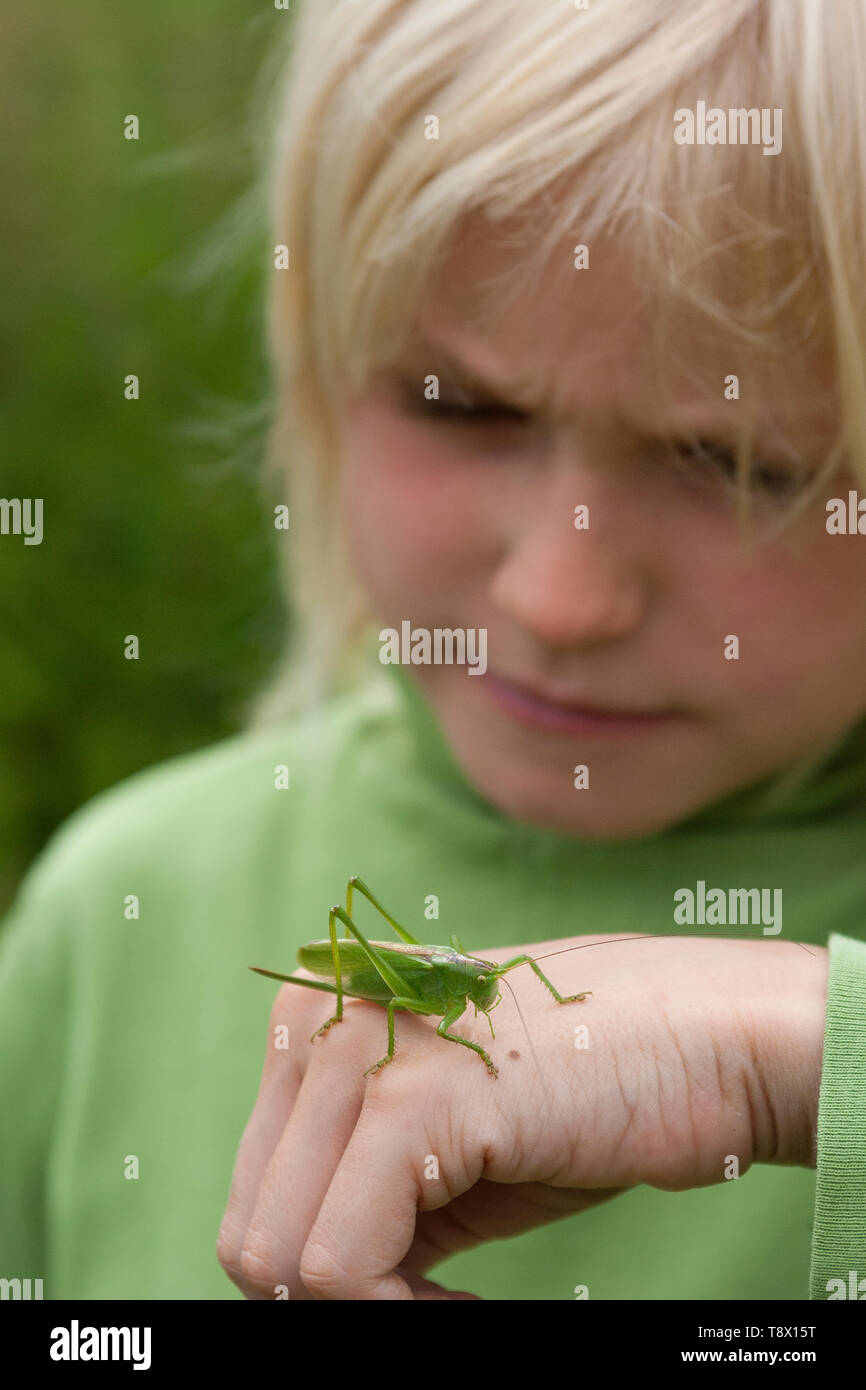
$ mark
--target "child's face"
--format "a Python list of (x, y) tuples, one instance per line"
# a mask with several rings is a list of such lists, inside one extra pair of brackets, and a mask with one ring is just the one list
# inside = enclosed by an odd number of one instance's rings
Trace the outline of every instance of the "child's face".
[[(741, 370), (735, 348), (708, 356), (683, 321), (679, 342), (691, 345), (714, 383), (711, 390), (669, 378), (653, 353), (626, 261), (612, 250), (592, 247), (590, 268), (546, 279), (538, 292), (518, 301), (487, 336), (468, 325), (473, 290), (512, 262), (474, 229), (462, 238), (418, 325), (433, 346), (414, 342), (362, 398), (347, 396), (341, 419), (344, 517), (354, 562), (380, 627), (487, 629), (487, 674), (470, 674), (467, 665), (410, 665), (467, 777), (491, 803), (519, 819), (594, 839), (631, 837), (662, 830), (714, 800), (828, 744), (866, 710), (866, 540), (825, 533), (825, 500), (857, 485), (846, 470), (784, 535), (745, 556), (721, 467), (664, 446), (692, 435), (727, 446), (751, 392), (741, 376), (739, 402), (724, 399), (724, 377)], [(836, 426), (823, 363), (798, 364), (761, 391), (754, 453), (771, 460), (770, 489), (818, 467)], [(571, 703), (666, 716), (642, 723), (572, 723), (521, 710), (507, 698), (515, 683)], [(489, 414), (489, 400), (448, 371), (442, 349), (466, 363), (499, 394), (506, 405), (526, 417)], [(443, 406), (459, 387), (487, 413), (472, 423), (445, 419)], [(757, 534), (781, 515), (778, 492), (755, 494)], [(439, 375), (441, 401), (424, 401), (424, 378)], [(589, 790), (574, 789), (574, 768), (589, 768)], [(589, 529), (574, 529), (575, 506), (589, 508)], [(739, 660), (725, 659), (731, 636), (739, 640)], [(404, 379), (415, 407), (400, 395)]]

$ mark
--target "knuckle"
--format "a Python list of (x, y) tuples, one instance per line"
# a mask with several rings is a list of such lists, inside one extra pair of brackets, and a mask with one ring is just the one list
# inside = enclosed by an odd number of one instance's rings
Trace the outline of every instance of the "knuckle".
[(285, 982), (280, 986), (274, 999), (271, 1011), (270, 1020), (272, 1027), (287, 1023), (298, 1016), (303, 1007), (307, 996), (303, 990)]
[[(417, 1113), (419, 1081), (417, 1069), (411, 1065), (405, 1054), (399, 1059), (403, 1065), (395, 1065), (397, 1058), (372, 1079), (374, 1084), (368, 1084), (364, 1092), (363, 1111), (365, 1122), (378, 1117), (384, 1118)], [(430, 1097), (431, 1106), (438, 1109), (436, 1097)]]
[(316, 996), (310, 997), (312, 993), (285, 983), (278, 992), (271, 1009), (268, 1027), (265, 1051), (265, 1070), (285, 1069), (287, 1061), (293, 1061), (299, 1046), (303, 1049), (315, 1024)]
[(359, 1063), (363, 1071), (363, 1057), (371, 1022), (367, 1012), (378, 1006), (366, 1006), (359, 1000), (344, 1000), (343, 1019), (330, 1027), (326, 1034), (315, 1039), (311, 1044), (309, 1066), (317, 1068), (338, 1062), (341, 1066)]
[(327, 1300), (339, 1299), (349, 1289), (349, 1281), (346, 1270), (341, 1266), (335, 1257), (332, 1250), (320, 1242), (309, 1240), (303, 1250), (299, 1268), (300, 1278), (308, 1292), (316, 1298)]
[(241, 1275), (240, 1256), (243, 1238), (243, 1233), (230, 1213), (226, 1213), (221, 1224), (218, 1236), (216, 1250), (218, 1262), (227, 1274), (236, 1282), (240, 1281)]
[(270, 1245), (249, 1237), (244, 1243), (238, 1259), (241, 1280), (245, 1289), (253, 1291), (264, 1298), (273, 1298), (276, 1287), (285, 1281), (281, 1277), (273, 1251)]

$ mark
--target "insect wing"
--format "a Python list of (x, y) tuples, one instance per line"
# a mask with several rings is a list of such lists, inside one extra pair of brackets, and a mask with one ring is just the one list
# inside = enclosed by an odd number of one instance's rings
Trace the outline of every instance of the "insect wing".
[[(372, 965), (365, 951), (355, 940), (338, 939), (343, 990), (347, 995), (376, 1002), (385, 1003), (393, 997), (393, 992)], [(430, 948), (370, 941), (370, 943), (408, 983), (434, 969), (430, 956)], [(310, 942), (298, 950), (298, 963), (313, 974), (331, 982), (335, 980), (332, 946), (329, 939)]]

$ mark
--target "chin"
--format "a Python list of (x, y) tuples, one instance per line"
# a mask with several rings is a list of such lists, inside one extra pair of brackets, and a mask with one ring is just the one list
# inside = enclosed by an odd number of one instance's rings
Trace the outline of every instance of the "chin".
[[(479, 765), (476, 758), (468, 759), (458, 754), (463, 773), (480, 794), (502, 813), (519, 822), (579, 839), (593, 841), (611, 841), (640, 838), (666, 830), (689, 814), (688, 809), (671, 809), (654, 804), (650, 807), (634, 806), (634, 788), (624, 790), (622, 801), (599, 802), (597, 794), (590, 805), (591, 792), (572, 791), (563, 798), (561, 786), (552, 786), (544, 779), (505, 777), (500, 766), (492, 769)], [(582, 798), (583, 806), (574, 804)]]

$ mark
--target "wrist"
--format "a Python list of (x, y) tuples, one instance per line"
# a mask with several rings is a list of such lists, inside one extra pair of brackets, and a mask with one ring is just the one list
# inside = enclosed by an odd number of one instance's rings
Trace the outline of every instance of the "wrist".
[(816, 1167), (817, 1158), (817, 1122), (825, 1025), (828, 964), (828, 948), (810, 945), (802, 952), (789, 942), (786, 950), (773, 953), (770, 987), (754, 1005), (750, 1025), (754, 1078), (771, 1122), (756, 1144), (755, 1162)]

